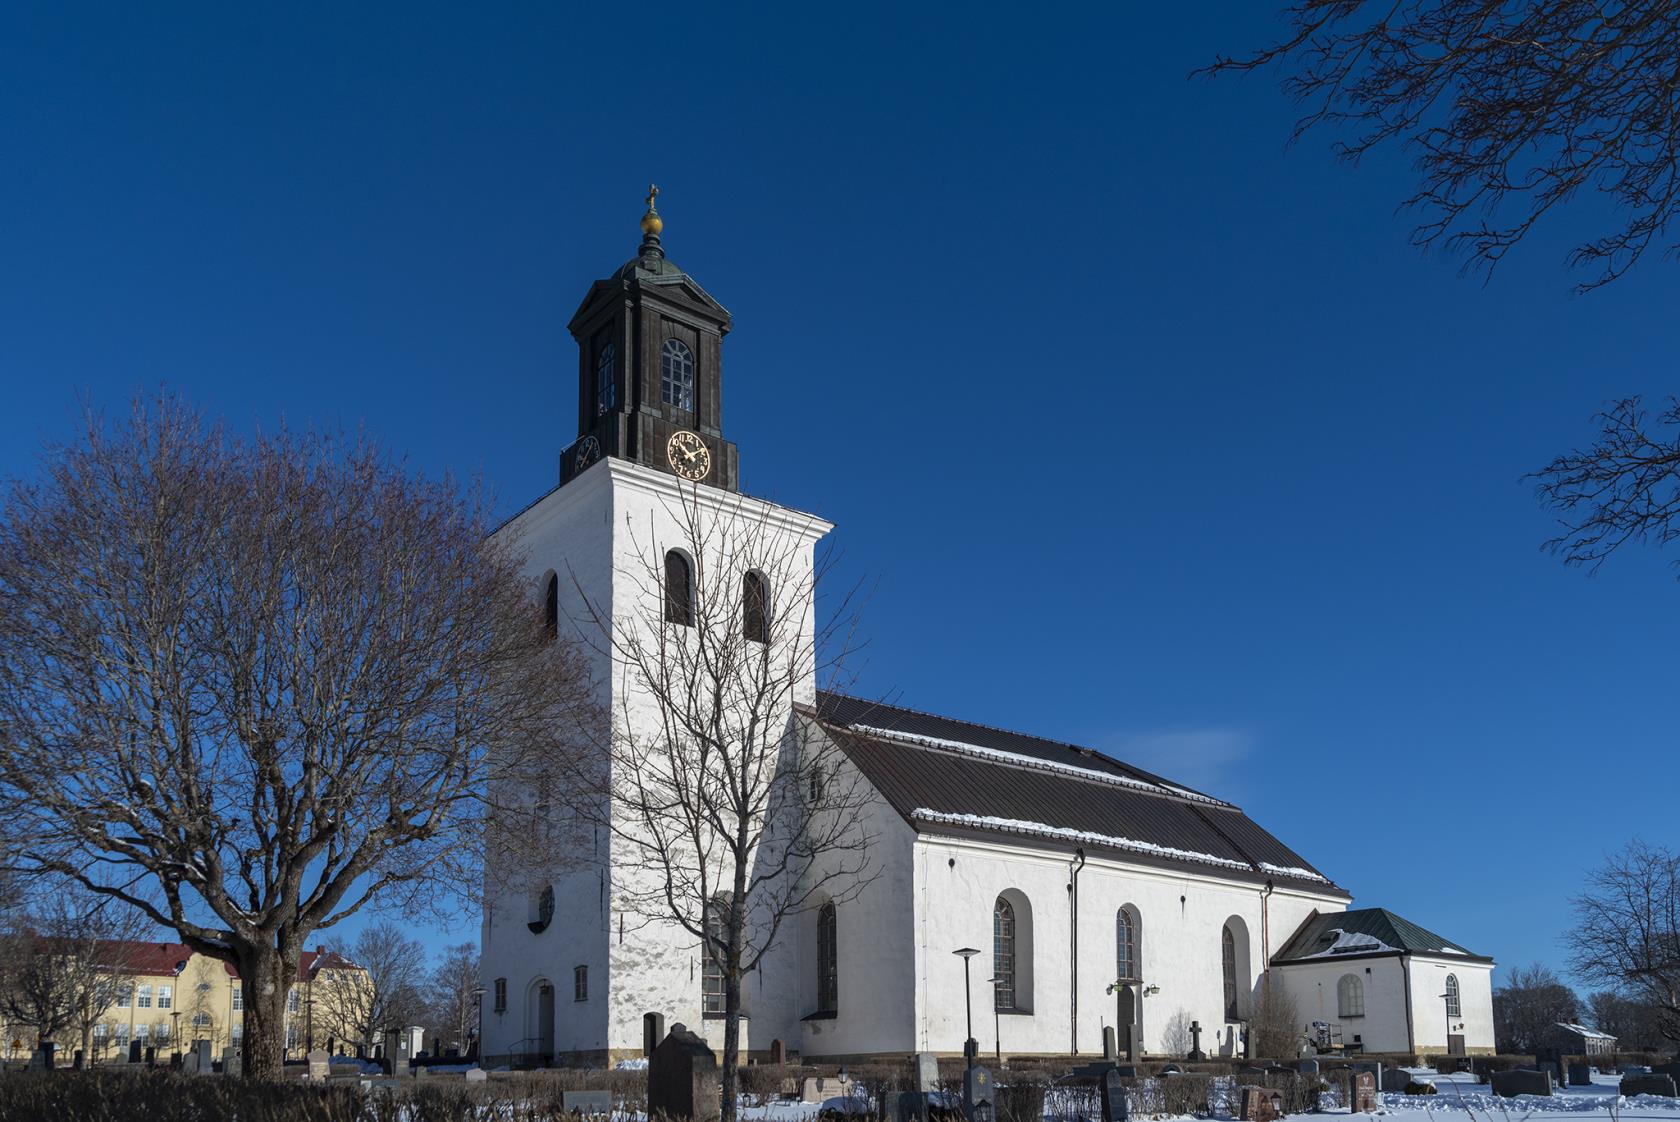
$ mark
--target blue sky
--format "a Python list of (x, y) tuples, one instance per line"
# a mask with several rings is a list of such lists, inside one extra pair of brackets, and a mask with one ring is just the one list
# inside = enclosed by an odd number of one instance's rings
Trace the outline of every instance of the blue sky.
[[(1590, 415), (1612, 396), (1672, 392), (1680, 269), (1654, 260), (1604, 292), (1573, 297), (1563, 253), (1605, 215), (1591, 199), (1513, 254), (1487, 287), (1408, 245), (1403, 154), (1338, 166), (1323, 135), (1286, 147), (1292, 112), (1271, 78), (1188, 80), (1196, 65), (1267, 39), (1272, 5), (1238, 3), (1071, 9), (739, 8), (585, 5), (5, 6), (0, 26), (0, 473), (30, 473), (42, 441), (73, 436), (79, 391), (112, 408), (162, 381), (239, 427), (288, 421), (365, 425), (426, 472), (483, 473), (510, 512), (553, 484), (558, 450), (575, 434), (575, 349), (564, 327), (589, 283), (633, 254), (645, 184), (659, 182), (669, 253), (736, 314), (726, 349), (725, 432), (740, 444), (747, 489), (836, 520), (844, 575), (872, 580), (862, 687), (915, 707), (1084, 742), (1234, 799), (1349, 889), (1507, 964), (1556, 962), (1578, 874), (1631, 836), (1680, 845), (1673, 812), (1675, 576), (1660, 553), (1628, 552), (1591, 579), (1538, 551), (1551, 526), (1521, 475), (1591, 435)], [(477, 933), (469, 918), (436, 942)]]

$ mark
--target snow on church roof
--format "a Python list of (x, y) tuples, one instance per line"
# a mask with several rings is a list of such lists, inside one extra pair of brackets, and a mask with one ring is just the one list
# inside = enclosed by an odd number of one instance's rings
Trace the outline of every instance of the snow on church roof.
[(1276, 878), (1339, 894), (1340, 888), (1234, 806), (1096, 752), (1068, 744), (824, 692), (810, 711), (900, 815), (918, 829), (957, 829), (1016, 835), (1107, 851), (1142, 862), (1199, 867), (1257, 881)]
[(1340, 912), (1316, 913), (1308, 917), (1273, 958), (1274, 964), (1314, 961), (1344, 957), (1415, 954), (1488, 962), (1492, 960), (1460, 949), (1440, 936), (1385, 909), (1367, 908)]

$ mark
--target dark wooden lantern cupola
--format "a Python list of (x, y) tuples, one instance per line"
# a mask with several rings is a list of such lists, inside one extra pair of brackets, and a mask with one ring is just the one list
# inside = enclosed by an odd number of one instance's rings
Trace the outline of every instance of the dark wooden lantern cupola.
[(721, 368), (722, 340), (732, 327), (730, 313), (664, 254), (661, 238), (664, 222), (654, 206), (658, 188), (650, 188), (638, 254), (608, 277), (593, 284), (567, 327), (579, 345), (578, 438), (561, 454), (560, 481), (563, 485), (603, 457), (618, 457), (671, 473), (668, 444), (682, 430), (697, 434), (710, 454), (710, 466), (701, 483), (733, 491), (739, 488), (738, 448), (722, 436)]

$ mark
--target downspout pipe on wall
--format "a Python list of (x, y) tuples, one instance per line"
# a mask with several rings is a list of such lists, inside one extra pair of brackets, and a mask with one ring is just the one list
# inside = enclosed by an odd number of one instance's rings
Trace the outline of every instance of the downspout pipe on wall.
[(1076, 848), (1068, 887), (1070, 895), (1071, 916), (1070, 937), (1070, 1004), (1071, 1054), (1077, 1055), (1079, 1051), (1077, 1040), (1078, 996), (1078, 877), (1086, 862), (1083, 848)]

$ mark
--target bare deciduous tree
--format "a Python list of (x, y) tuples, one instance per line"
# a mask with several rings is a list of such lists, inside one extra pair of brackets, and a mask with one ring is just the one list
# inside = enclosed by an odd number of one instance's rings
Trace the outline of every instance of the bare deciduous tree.
[(468, 942), (445, 948), (429, 980), (428, 1020), (435, 1040), (467, 1050), (477, 1036), (479, 1024), (479, 950), (475, 943)]
[(1346, 128), (1353, 135), (1337, 144), (1338, 154), (1351, 161), (1390, 141), (1413, 152), (1422, 184), (1404, 204), (1421, 212), (1413, 240), (1420, 245), (1440, 243), (1467, 256), (1467, 267), (1489, 271), (1544, 218), (1585, 191), (1602, 192), (1613, 202), (1616, 225), (1581, 243), (1570, 253), (1571, 264), (1593, 270), (1580, 289), (1592, 289), (1620, 277), (1652, 247), (1672, 255), (1680, 250), (1675, 230), (1680, 213), (1680, 101), (1674, 97), (1675, 72), (1680, 71), (1680, 1), (1640, 0), (1613, 5), (1473, 0), (1293, 0), (1284, 10), (1285, 33), (1277, 44), (1248, 56), (1219, 58), (1204, 73), (1248, 71), (1277, 63), (1285, 69), (1284, 90), (1307, 108), (1294, 137), (1320, 124)]
[(1680, 854), (1635, 840), (1589, 875), (1590, 888), (1574, 900), (1575, 921), (1566, 934), (1573, 969), (1586, 981), (1610, 985), (1656, 1012), (1661, 1033), (1670, 1041), (1680, 1041)]
[(1284, 986), (1276, 982), (1269, 970), (1261, 976), (1257, 990), (1254, 1018), (1250, 1026), (1252, 1056), (1275, 1059), (1292, 1058), (1299, 1053), (1304, 1035), (1296, 1001)]
[[(584, 812), (613, 836), (617, 906), (649, 923), (677, 926), (695, 940), (717, 986), (703, 998), (723, 1019), (721, 1076), (724, 1122), (735, 1119), (743, 982), (775, 944), (791, 916), (852, 897), (869, 882), (868, 788), (845, 761), (842, 751), (796, 715), (795, 706), (813, 704), (813, 682), (836, 672), (855, 624), (850, 595), (840, 597), (824, 622), (814, 618), (825, 557), (813, 560), (807, 539), (754, 509), (755, 500), (694, 485), (671, 505), (677, 541), (636, 534), (638, 560), (626, 575), (636, 590), (610, 620), (598, 604), (586, 625), (624, 671), (609, 751), (610, 775)], [(690, 561), (680, 587), (668, 580), (666, 547), (679, 546)]]
[(0, 809), (15, 840), (11, 860), (23, 872), (59, 874), (138, 908), (198, 952), (236, 965), (244, 984), (245, 1072), (258, 1079), (280, 1074), (286, 995), (306, 940), (374, 901), (413, 908), (474, 884), (481, 873), (486, 791), (518, 788), (511, 778), (529, 759), (557, 752), (568, 708), (585, 696), (573, 652), (548, 640), (518, 559), (486, 538), (486, 506), (448, 483), (418, 479), (365, 439), (287, 432), (238, 441), (174, 399), (139, 404), (114, 432), (90, 416), (84, 442), (49, 451), (37, 481), (11, 485), (0, 521)]
[(1546, 543), (1546, 548), (1561, 555), (1566, 563), (1596, 569), (1610, 554), (1628, 542), (1652, 542), (1662, 547), (1680, 538), (1680, 399), (1671, 398), (1655, 424), (1637, 397), (1617, 402), (1599, 414), (1600, 433), (1592, 445), (1556, 457), (1548, 466), (1535, 474), (1542, 503), (1560, 512), (1563, 532)]
[(421, 943), (404, 935), (401, 929), (389, 921), (379, 921), (363, 929), (351, 943), (332, 952), (361, 970), (346, 968), (332, 962), (317, 972), (310, 987), (317, 1037), (327, 1034), (340, 1041), (364, 1044), (370, 1048), (381, 1040), (384, 1032), (402, 1029), (419, 1022), (423, 1008), (422, 988), (425, 980), (425, 949)]
[(1513, 969), (1504, 984), (1495, 990), (1492, 996), (1495, 1038), (1502, 1051), (1529, 1054), (1544, 1045), (1554, 1026), (1560, 1023), (1574, 1023), (1580, 1019), (1580, 1003), (1576, 994), (1550, 969), (1539, 962), (1526, 967)]
[(84, 1055), (91, 1055), (94, 1026), (114, 1004), (135, 973), (135, 941), (147, 934), (148, 924), (131, 909), (114, 900), (96, 898), (83, 893), (58, 891), (42, 894), (36, 906), (14, 916), (0, 939), (0, 1010), (9, 1022), (32, 1027), (39, 1043), (66, 1032), (74, 1034)]

